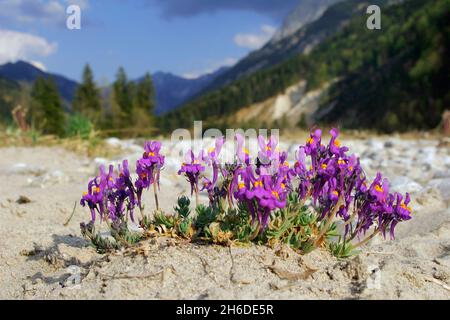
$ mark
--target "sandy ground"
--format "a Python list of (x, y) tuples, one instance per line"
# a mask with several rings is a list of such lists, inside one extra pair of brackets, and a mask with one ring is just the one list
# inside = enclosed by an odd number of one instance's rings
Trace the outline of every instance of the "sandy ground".
[[(111, 255), (98, 255), (80, 235), (79, 222), (89, 220), (89, 212), (78, 206), (72, 219), (65, 225), (88, 180), (96, 171), (97, 164), (129, 158), (132, 164), (142, 151), (140, 146), (132, 141), (107, 140), (110, 147), (123, 147), (123, 155), (114, 159), (89, 159), (56, 147), (9, 147), (0, 149), (0, 178), (2, 182), (0, 196), (0, 299), (219, 299), (450, 299), (450, 146), (437, 140), (403, 140), (395, 136), (387, 138), (372, 138), (368, 140), (344, 140), (361, 158), (368, 175), (372, 176), (379, 170), (389, 177), (395, 190), (412, 192), (414, 219), (398, 226), (396, 240), (392, 241), (376, 238), (364, 247), (364, 252), (355, 258), (339, 261), (321, 249), (303, 257), (287, 248), (271, 249), (263, 246), (227, 247), (181, 243), (161, 238), (144, 244), (142, 256), (121, 252)], [(188, 187), (184, 180), (176, 176), (177, 162), (169, 157), (161, 188), (161, 205), (169, 212), (177, 195), (186, 192)], [(21, 195), (29, 198), (32, 202), (21, 204), (16, 202)], [(154, 206), (150, 193), (146, 198), (148, 208)], [(283, 146), (293, 153), (294, 145), (286, 142)]]

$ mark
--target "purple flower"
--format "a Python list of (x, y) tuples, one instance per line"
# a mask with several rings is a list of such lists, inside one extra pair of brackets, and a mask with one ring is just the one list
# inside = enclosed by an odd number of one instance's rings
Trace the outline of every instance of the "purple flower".
[(145, 152), (143, 154), (142, 159), (148, 160), (146, 161), (147, 165), (156, 165), (160, 168), (162, 167), (164, 163), (165, 157), (160, 154), (161, 144), (159, 141), (149, 141), (144, 144), (144, 148)]
[(306, 142), (305, 147), (305, 151), (307, 155), (312, 155), (316, 154), (319, 150), (321, 145), (321, 138), (322, 132), (319, 128), (313, 131), (315, 132), (311, 132), (309, 139)]
[(187, 178), (191, 186), (191, 196), (195, 190), (196, 194), (199, 191), (198, 186), (199, 178), (202, 172), (205, 171), (205, 167), (202, 165), (203, 159), (204, 161), (203, 150), (201, 150), (196, 158), (194, 154), (191, 149), (185, 156), (185, 161), (178, 172), (179, 176), (180, 175), (184, 174)]
[(252, 167), (248, 166), (245, 170), (240, 170), (238, 173), (238, 177), (234, 194), (235, 199), (246, 204), (252, 216), (252, 221), (254, 221), (257, 217), (261, 233), (267, 226), (270, 215), (273, 210), (285, 207), (288, 189), (284, 181), (284, 176), (279, 176), (274, 180), (272, 176), (260, 175), (255, 174)]
[(382, 180), (382, 178), (381, 173), (378, 172), (375, 179), (371, 185), (369, 189), (370, 195), (371, 195), (376, 198), (378, 202), (382, 203), (386, 201), (389, 191), (389, 184), (386, 178)]
[(222, 137), (218, 137), (215, 141), (215, 147), (213, 147), (209, 149), (208, 150), (204, 160), (209, 164), (211, 165), (215, 163), (216, 164), (220, 163), (218, 158), (220, 154), (223, 144), (224, 146), (225, 140), (223, 136)]
[(83, 207), (88, 206), (91, 212), (91, 220), (95, 222), (96, 216), (96, 211), (102, 216), (104, 211), (103, 208), (103, 192), (97, 182), (97, 178), (93, 178), (95, 179), (90, 180), (88, 184), (88, 191), (83, 193), (80, 203)]
[(165, 157), (160, 154), (161, 143), (157, 141), (149, 141), (144, 144), (144, 152), (141, 158), (137, 160), (136, 165), (136, 173), (138, 177), (135, 183), (137, 203), (140, 208), (142, 208), (142, 193), (144, 189), (148, 189), (153, 183), (156, 183), (159, 189), (160, 173), (165, 161)]
[(244, 148), (244, 137), (240, 134), (236, 134), (235, 137), (236, 143), (237, 141), (237, 146), (236, 155), (240, 164), (244, 164), (248, 165), (250, 164), (250, 160), (249, 153), (248, 149)]
[(118, 166), (119, 175), (115, 180), (115, 189), (113, 193), (113, 197), (111, 202), (115, 204), (112, 206), (114, 209), (113, 213), (116, 218), (123, 216), (123, 205), (126, 204), (126, 209), (129, 214), (132, 221), (134, 221), (133, 211), (136, 204), (138, 203), (135, 197), (135, 192), (133, 184), (131, 180), (130, 174), (128, 166), (128, 162), (129, 161), (125, 160), (122, 162), (122, 166)]
[(100, 174), (89, 182), (88, 187), (88, 191), (83, 194), (80, 202), (82, 206), (87, 206), (90, 208), (92, 221), (95, 221), (97, 212), (101, 218), (108, 218), (112, 220), (115, 220), (122, 217), (128, 212), (133, 220), (133, 210), (135, 205), (135, 201), (133, 184), (130, 177), (127, 160), (124, 160), (121, 167), (119, 164), (119, 173), (117, 176), (114, 172), (114, 167), (110, 164), (108, 173), (107, 174), (103, 166), (100, 167)]
[(258, 154), (258, 158), (260, 162), (264, 165), (270, 165), (271, 161), (276, 160), (278, 159), (279, 153), (277, 149), (278, 142), (275, 136), (271, 136), (267, 142), (265, 142), (264, 137), (260, 135), (259, 137), (258, 135), (258, 142), (260, 150), (259, 150)]

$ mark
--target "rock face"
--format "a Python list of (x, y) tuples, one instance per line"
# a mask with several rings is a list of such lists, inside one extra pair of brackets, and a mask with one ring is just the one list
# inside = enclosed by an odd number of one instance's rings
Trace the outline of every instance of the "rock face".
[(317, 111), (319, 107), (319, 102), (322, 95), (325, 94), (330, 84), (324, 85), (318, 89), (306, 92), (306, 81), (302, 81), (289, 87), (282, 93), (274, 97), (253, 105), (241, 109), (231, 117), (237, 122), (252, 122), (272, 124), (276, 121), (281, 125), (297, 126), (302, 125), (307, 126), (313, 122)]

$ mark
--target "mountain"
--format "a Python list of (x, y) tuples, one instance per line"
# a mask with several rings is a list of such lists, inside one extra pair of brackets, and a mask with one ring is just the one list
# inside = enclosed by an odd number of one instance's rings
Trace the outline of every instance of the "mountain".
[(13, 80), (19, 83), (28, 84), (32, 84), (38, 77), (42, 77), (46, 78), (51, 76), (54, 80), (62, 98), (64, 100), (65, 104), (69, 104), (73, 99), (75, 92), (78, 83), (63, 76), (55, 74), (45, 72), (37, 68), (31, 64), (24, 61), (18, 61), (14, 63), (7, 63), (0, 66), (0, 76), (10, 80)]
[[(308, 53), (297, 54), (283, 62), (241, 78), (195, 99), (174, 112), (169, 113), (160, 123), (164, 131), (179, 127), (190, 127), (194, 119), (203, 119), (206, 127), (226, 128), (230, 127), (261, 127), (274, 125), (283, 128), (295, 125), (310, 125), (314, 123), (323, 123), (337, 125), (347, 128), (368, 128), (387, 132), (434, 128), (439, 124), (443, 111), (450, 108), (450, 23), (450, 0), (435, 0), (381, 1), (371, 0), (370, 4), (380, 4), (382, 13), (382, 30), (370, 30), (366, 27), (367, 15), (364, 10), (356, 11), (351, 19), (336, 33), (328, 37)], [(347, 0), (331, 6), (324, 14), (338, 8), (364, 8), (365, 1)]]
[[(214, 80), (203, 92), (219, 88), (231, 82), (260, 70), (268, 68), (277, 64), (297, 54), (311, 51), (317, 45), (325, 39), (340, 30), (356, 12), (363, 10), (362, 6), (352, 6), (347, 3), (339, 4), (342, 0), (305, 0), (300, 3), (285, 20), (280, 28), (269, 42), (260, 49), (253, 51), (228, 70)], [(358, 1), (362, 3), (369, 1)]]
[(216, 77), (220, 75), (228, 69), (228, 67), (222, 67), (215, 71), (215, 72), (204, 75), (197, 78), (191, 79), (180, 77), (170, 73), (162, 72), (157, 72), (152, 75), (153, 82), (156, 93), (156, 114), (162, 114), (168, 112), (183, 104), (202, 90), (213, 81)]
[(282, 24), (281, 28), (279, 28), (270, 41), (270, 43), (275, 43), (285, 38), (289, 37), (305, 25), (318, 19), (324, 12), (329, 6), (341, 0), (302, 0), (299, 4), (285, 19)]
[[(199, 92), (212, 81), (228, 69), (228, 67), (223, 67), (213, 72), (194, 79), (189, 79), (177, 76), (170, 73), (158, 72), (152, 75), (156, 93), (156, 111), (158, 115), (172, 110), (187, 101)], [(0, 76), (6, 79), (23, 84), (31, 84), (39, 77), (53, 77), (67, 110), (70, 110), (69, 106), (73, 99), (78, 83), (63, 76), (42, 71), (31, 64), (24, 61), (18, 61), (14, 63), (7, 63), (0, 66)], [(111, 88), (102, 88), (103, 95), (107, 98)]]

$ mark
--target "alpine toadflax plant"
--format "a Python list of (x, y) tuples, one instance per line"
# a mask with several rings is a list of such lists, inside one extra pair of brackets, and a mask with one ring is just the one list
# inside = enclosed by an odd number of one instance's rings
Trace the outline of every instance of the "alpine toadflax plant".
[[(164, 156), (160, 154), (161, 143), (154, 141), (145, 143), (143, 156), (136, 163), (136, 180), (131, 177), (127, 160), (115, 171), (112, 165), (107, 170), (101, 166), (99, 176), (89, 181), (87, 190), (80, 202), (91, 210), (91, 221), (88, 225), (82, 224), (83, 234), (91, 239), (93, 244), (105, 251), (140, 240), (155, 233), (163, 233), (190, 239), (208, 239), (216, 243), (228, 244), (234, 241), (248, 241), (255, 240), (272, 245), (278, 242), (284, 242), (303, 253), (325, 246), (335, 255), (345, 257), (355, 253), (354, 249), (364, 244), (378, 234), (394, 239), (397, 223), (411, 219), (410, 195), (389, 192), (389, 181), (378, 172), (373, 181), (369, 181), (360, 165), (359, 157), (349, 153), (349, 148), (340, 144), (338, 129), (330, 130), (331, 139), (324, 145), (321, 129), (314, 129), (305, 143), (296, 149), (294, 164), (289, 164), (287, 152), (280, 150), (275, 136), (266, 140), (258, 136), (258, 154), (253, 159), (244, 145), (244, 136), (237, 134), (234, 139), (236, 148), (232, 161), (222, 162), (220, 158), (225, 141), (223, 137), (217, 138), (213, 147), (195, 154), (191, 150), (187, 153), (178, 173), (186, 178), (191, 188), (191, 196), (195, 194), (195, 218), (190, 217), (190, 200), (186, 197), (180, 197), (172, 215), (166, 215), (160, 210), (157, 196), (161, 171), (164, 164)], [(156, 210), (152, 221), (143, 212), (142, 193), (153, 185)], [(98, 217), (108, 225), (116, 242), (112, 244), (95, 234), (94, 222)], [(131, 232), (127, 226), (128, 219), (135, 222), (134, 211), (136, 207), (141, 211), (141, 218), (137, 223), (142, 229), (139, 235)], [(203, 191), (207, 193), (209, 200), (207, 205), (199, 203), (198, 194)]]

